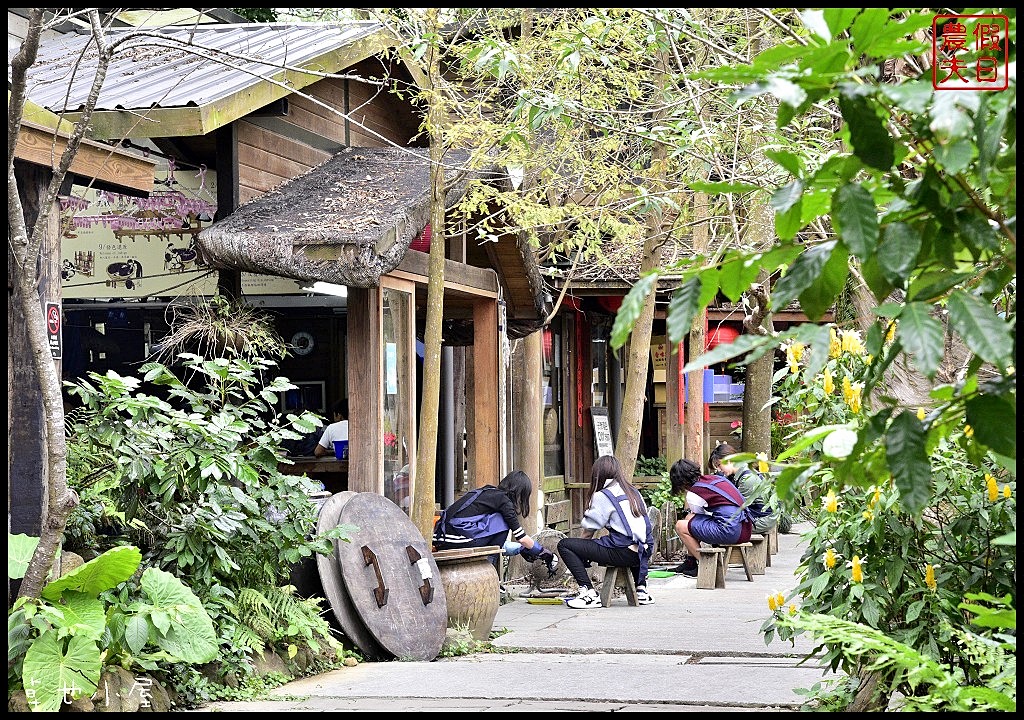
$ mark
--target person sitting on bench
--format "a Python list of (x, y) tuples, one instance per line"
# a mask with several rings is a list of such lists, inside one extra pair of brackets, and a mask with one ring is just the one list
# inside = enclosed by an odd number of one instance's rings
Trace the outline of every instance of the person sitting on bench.
[(676, 522), (675, 529), (688, 552), (687, 558), (674, 570), (688, 577), (697, 577), (698, 559), (700, 555), (700, 543), (704, 542), (710, 545), (726, 545), (748, 542), (753, 531), (753, 517), (741, 492), (724, 476), (712, 474), (702, 475), (698, 466), (690, 460), (680, 458), (670, 469), (671, 495), (676, 496), (685, 496), (686, 504), (690, 512), (688, 516)]

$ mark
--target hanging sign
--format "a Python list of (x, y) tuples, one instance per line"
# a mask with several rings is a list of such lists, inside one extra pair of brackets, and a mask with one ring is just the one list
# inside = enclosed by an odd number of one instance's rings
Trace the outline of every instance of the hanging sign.
[(594, 436), (596, 448), (596, 457), (600, 457), (606, 455), (614, 455), (614, 448), (608, 414), (608, 409), (604, 407), (592, 407), (590, 408), (594, 430)]

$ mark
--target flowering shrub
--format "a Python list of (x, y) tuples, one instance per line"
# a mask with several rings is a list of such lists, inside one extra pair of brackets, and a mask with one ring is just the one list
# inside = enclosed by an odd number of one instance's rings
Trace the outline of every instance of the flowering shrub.
[[(994, 456), (971, 443), (972, 430), (961, 417), (947, 416), (941, 408), (903, 412), (888, 420), (904, 436), (917, 438), (930, 470), (930, 483), (901, 484), (900, 473), (914, 473), (889, 446), (893, 440), (863, 418), (863, 390), (872, 360), (855, 333), (832, 330), (828, 359), (819, 358), (794, 344), (787, 348), (787, 367), (777, 373), (780, 412), (793, 413), (787, 428), (787, 447), (775, 460), (786, 464), (775, 480), (782, 497), (798, 486), (813, 527), (804, 534), (805, 550), (797, 570), (798, 584), (791, 596), (800, 602), (799, 612), (809, 618), (825, 616), (870, 628), (940, 665), (956, 668), (964, 683), (983, 686), (990, 668), (977, 653), (978, 642), (966, 642), (965, 636), (996, 635), (989, 630), (973, 631), (961, 605), (967, 593), (978, 592), (997, 597), (1015, 597), (1015, 545), (993, 542), (1015, 531), (1015, 483)], [(854, 675), (859, 666), (851, 659), (849, 638), (820, 630), (822, 623), (789, 622), (785, 597), (772, 597), (772, 615), (761, 628), (768, 641), (777, 635), (784, 640), (813, 627), (820, 651), (832, 665)], [(890, 669), (877, 671), (888, 690), (914, 694), (911, 679)], [(942, 398), (942, 388), (932, 394)]]

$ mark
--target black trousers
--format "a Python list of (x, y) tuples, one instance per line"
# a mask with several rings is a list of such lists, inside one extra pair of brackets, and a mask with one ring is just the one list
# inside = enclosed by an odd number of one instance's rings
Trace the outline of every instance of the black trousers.
[(637, 586), (646, 585), (646, 577), (640, 579), (639, 574), (640, 557), (638, 553), (628, 548), (612, 548), (601, 545), (592, 539), (574, 538), (564, 538), (558, 542), (558, 553), (580, 588), (592, 588), (593, 586), (585, 565), (587, 561), (605, 566), (630, 567)]

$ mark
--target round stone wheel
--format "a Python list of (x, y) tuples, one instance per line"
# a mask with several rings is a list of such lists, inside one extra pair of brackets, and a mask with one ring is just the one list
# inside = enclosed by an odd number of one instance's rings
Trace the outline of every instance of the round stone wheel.
[(540, 560), (529, 562), (520, 555), (509, 558), (507, 577), (512, 578), (524, 577), (536, 587), (545, 587), (562, 586), (569, 574), (557, 550), (558, 541), (566, 537), (564, 533), (554, 529), (546, 528), (530, 536), (546, 549), (550, 550), (559, 557), (559, 563), (554, 576), (549, 578), (546, 564)]
[(336, 552), (343, 582), (352, 606), (380, 647), (399, 660), (432, 661), (437, 657), (444, 641), (448, 620), (446, 596), (439, 569), (425, 540), (412, 520), (393, 501), (375, 493), (363, 492), (356, 494), (343, 504), (339, 517), (340, 523), (358, 528), (350, 534), (350, 542), (337, 543)]

